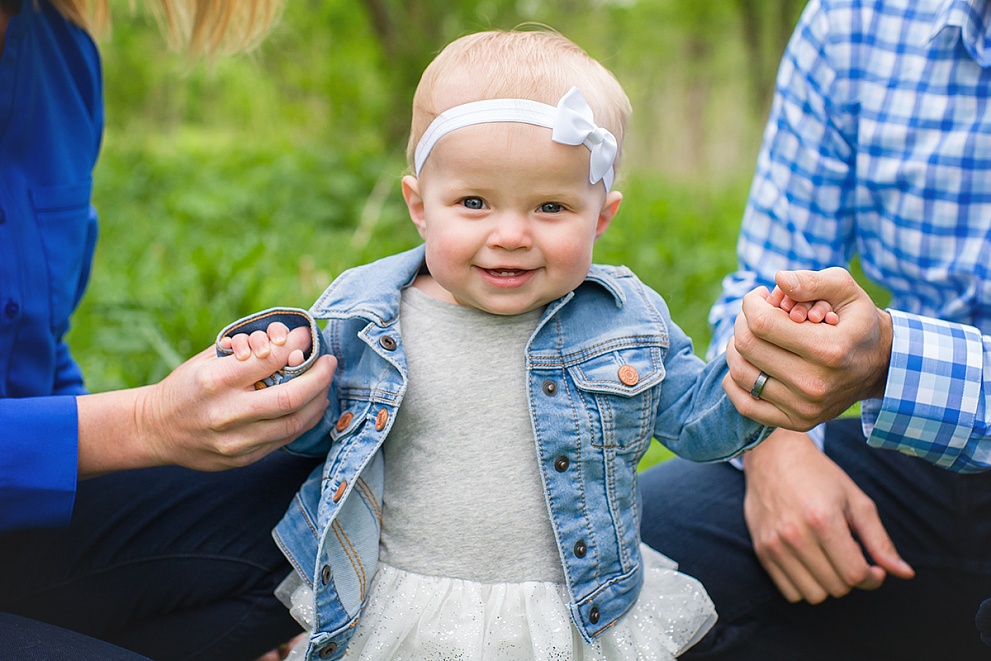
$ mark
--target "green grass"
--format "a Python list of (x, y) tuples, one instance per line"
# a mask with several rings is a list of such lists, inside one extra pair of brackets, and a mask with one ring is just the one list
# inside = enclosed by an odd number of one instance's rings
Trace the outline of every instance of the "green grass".
[[(218, 329), (234, 318), (273, 305), (308, 306), (341, 270), (415, 245), (420, 241), (403, 206), (398, 183), (406, 165), (399, 157), (339, 152), (323, 146), (299, 146), (264, 140), (245, 141), (241, 135), (187, 131), (152, 139), (136, 134), (108, 135), (96, 175), (94, 199), (101, 216), (101, 234), (90, 287), (70, 332), (70, 343), (93, 392), (157, 382), (183, 360), (212, 343)], [(674, 183), (635, 173), (619, 184), (625, 195), (621, 211), (596, 248), (596, 261), (626, 264), (666, 297), (675, 320), (696, 340), (696, 351), (703, 352), (708, 340), (706, 314), (722, 277), (735, 263), (733, 248), (746, 191), (745, 182), (722, 189)], [(646, 462), (654, 463), (666, 455), (655, 442)]]
[[(94, 199), (101, 216), (101, 236), (89, 290), (74, 320), (69, 341), (93, 392), (157, 382), (188, 357), (211, 344), (220, 328), (233, 319), (276, 304), (307, 307), (343, 269), (416, 245), (420, 240), (407, 216), (398, 183), (406, 165), (399, 156), (339, 152), (323, 146), (299, 146), (268, 140), (247, 141), (239, 134), (187, 130), (166, 137), (150, 138), (135, 134), (108, 137), (96, 175)], [(619, 214), (596, 246), (596, 262), (626, 264), (666, 298), (675, 321), (695, 340), (696, 353), (703, 354), (710, 336), (706, 318), (723, 276), (735, 267), (734, 246), (749, 182), (743, 180), (723, 186), (669, 181), (643, 173), (632, 173), (616, 185), (625, 195)], [(672, 455), (655, 441), (640, 466), (648, 467)], [(882, 305), (887, 295), (873, 286), (868, 288)]]
[[(398, 181), (405, 167), (401, 159), (260, 141), (247, 144), (235, 133), (224, 135), (189, 132), (156, 139), (109, 136), (96, 173), (95, 203), (101, 216), (101, 234), (90, 288), (74, 321), (69, 340), (94, 392), (157, 381), (184, 359), (211, 343), (217, 330), (233, 318), (274, 304), (307, 307), (338, 272), (348, 267), (416, 245), (420, 241), (402, 203)], [(667, 298), (675, 319), (696, 341), (696, 349), (702, 352), (709, 338), (705, 318), (723, 275), (734, 265), (733, 247), (745, 191), (743, 185), (715, 191), (633, 174), (621, 184), (626, 196), (619, 214), (596, 248), (596, 261), (627, 264)]]

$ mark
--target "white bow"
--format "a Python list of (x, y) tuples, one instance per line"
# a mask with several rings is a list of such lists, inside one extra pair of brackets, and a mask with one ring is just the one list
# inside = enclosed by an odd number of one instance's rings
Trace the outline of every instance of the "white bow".
[(585, 145), (591, 151), (590, 164), (590, 183), (595, 184), (602, 179), (607, 191), (611, 189), (614, 175), (613, 166), (617, 153), (617, 141), (611, 132), (595, 124), (592, 110), (581, 93), (576, 87), (572, 87), (557, 103), (557, 113), (552, 129), (552, 139), (556, 142), (569, 145)]
[(558, 143), (575, 146), (584, 145), (591, 151), (589, 182), (594, 185), (602, 179), (607, 193), (611, 188), (614, 177), (613, 165), (618, 151), (616, 138), (606, 129), (595, 125), (592, 109), (576, 87), (572, 87), (559, 101), (557, 107), (531, 100), (505, 98), (482, 100), (453, 107), (439, 114), (431, 123), (420, 139), (415, 150), (414, 161), (415, 171), (418, 177), (428, 156), (437, 142), (446, 134), (464, 127), (483, 123), (516, 122), (536, 125), (552, 129), (552, 140)]

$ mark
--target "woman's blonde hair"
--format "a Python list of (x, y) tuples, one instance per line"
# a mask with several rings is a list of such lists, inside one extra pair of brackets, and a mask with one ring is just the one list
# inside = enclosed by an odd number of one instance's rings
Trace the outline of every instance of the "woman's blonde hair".
[[(173, 48), (186, 49), (192, 54), (210, 56), (251, 50), (260, 43), (281, 14), (285, 0), (159, 0), (145, 3), (154, 14)], [(50, 0), (53, 6), (69, 20), (95, 34), (107, 30), (110, 25), (110, 0)]]
[[(412, 168), (416, 145), (429, 125), (441, 112), (455, 106), (475, 101), (498, 98), (521, 98), (555, 105), (572, 86), (577, 87), (592, 108), (596, 123), (614, 134), (621, 151), (625, 129), (632, 110), (628, 97), (612, 73), (578, 46), (559, 33), (546, 28), (535, 30), (487, 31), (460, 37), (443, 49), (424, 71), (414, 95), (410, 138), (406, 155)], [(614, 167), (618, 167), (618, 153)]]

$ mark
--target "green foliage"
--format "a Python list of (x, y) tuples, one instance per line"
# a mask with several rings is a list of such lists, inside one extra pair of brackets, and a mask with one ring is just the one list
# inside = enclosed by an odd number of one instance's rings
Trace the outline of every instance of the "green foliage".
[[(100, 166), (94, 200), (101, 214), (101, 235), (91, 287), (74, 322), (71, 340), (93, 390), (141, 385), (161, 378), (184, 358), (209, 345), (224, 323), (252, 311), (275, 305), (309, 306), (334, 276), (346, 268), (416, 245), (420, 240), (406, 214), (398, 188), (403, 162), (374, 154), (347, 154), (325, 147), (290, 147), (192, 132), (165, 139), (147, 138), (139, 143), (108, 141)], [(709, 337), (705, 319), (722, 277), (734, 265), (733, 246), (745, 190), (743, 184), (721, 190), (632, 176), (621, 182), (625, 197), (619, 214), (596, 248), (596, 261), (627, 264), (666, 297), (678, 321), (703, 351)]]
[(596, 246), (596, 260), (605, 263), (621, 263), (630, 267), (647, 283), (663, 295), (675, 321), (695, 340), (696, 353), (704, 353), (710, 334), (706, 320), (709, 308), (719, 292), (722, 277), (734, 269), (736, 264), (734, 248), (745, 201), (748, 181), (744, 179), (718, 187), (710, 187), (704, 184), (668, 181), (656, 176), (645, 177), (632, 175), (619, 181), (618, 188), (623, 191), (624, 199), (616, 218)]
[[(130, 14), (115, 5), (113, 34), (103, 42), (107, 132), (95, 179), (94, 201), (101, 214), (101, 234), (90, 289), (75, 319), (69, 340), (94, 392), (155, 382), (190, 355), (210, 347), (219, 328), (243, 314), (274, 305), (309, 306), (332, 278), (346, 268), (413, 246), (420, 240), (406, 214), (400, 192), (410, 100), (422, 68), (445, 42), (470, 31), (538, 23), (555, 27), (605, 63), (625, 86), (635, 107), (619, 187), (626, 195), (619, 215), (596, 248), (596, 261), (626, 264), (666, 297), (674, 317), (703, 352), (710, 336), (705, 318), (723, 275), (734, 267), (734, 244), (763, 119), (761, 105), (752, 103), (753, 81), (768, 88), (783, 40), (780, 24), (792, 21), (801, 0), (697, 4), (684, 0), (441, 0), (290, 0), (283, 20), (261, 48), (250, 55), (202, 63), (168, 52), (154, 22), (139, 11)], [(655, 445), (646, 459), (649, 464), (668, 456)]]
[[(418, 237), (404, 215), (398, 184), (402, 165), (379, 155), (344, 154), (330, 149), (289, 148), (283, 145), (241, 141), (194, 132), (163, 140), (150, 138), (139, 144), (108, 142), (101, 164), (94, 198), (101, 215), (101, 235), (91, 287), (75, 320), (71, 340), (93, 390), (139, 385), (160, 379), (182, 359), (206, 347), (224, 323), (252, 311), (274, 305), (308, 306), (336, 274), (348, 266), (416, 244)], [(393, 182), (394, 191), (368, 211), (369, 197), (381, 179)], [(372, 212), (374, 220), (372, 240), (356, 240), (358, 219)]]

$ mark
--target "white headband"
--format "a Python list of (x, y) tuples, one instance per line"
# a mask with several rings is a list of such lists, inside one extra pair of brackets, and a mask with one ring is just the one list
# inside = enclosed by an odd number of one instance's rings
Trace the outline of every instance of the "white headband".
[(489, 99), (456, 106), (443, 112), (434, 119), (422, 136), (415, 150), (415, 170), (418, 177), (429, 154), (438, 141), (447, 134), (458, 129), (477, 124), (510, 122), (530, 124), (552, 129), (552, 140), (557, 143), (576, 146), (583, 144), (590, 149), (590, 183), (594, 184), (602, 180), (607, 192), (611, 189), (614, 177), (613, 165), (617, 152), (617, 140), (608, 130), (595, 125), (591, 108), (578, 89), (573, 86), (560, 100), (556, 107), (539, 102), (525, 99)]

